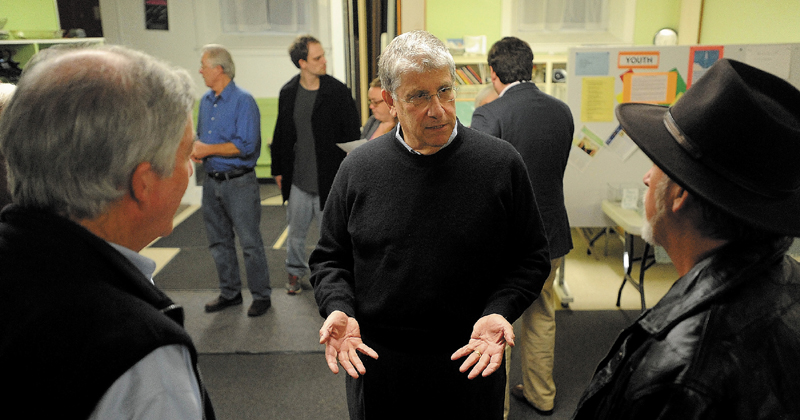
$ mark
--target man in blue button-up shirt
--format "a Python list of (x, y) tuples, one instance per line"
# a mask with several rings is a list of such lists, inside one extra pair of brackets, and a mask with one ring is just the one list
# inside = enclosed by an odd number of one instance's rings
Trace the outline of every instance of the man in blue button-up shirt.
[(240, 274), (234, 239), (235, 232), (243, 249), (248, 284), (253, 300), (247, 316), (261, 316), (271, 307), (271, 292), (266, 255), (259, 228), (261, 215), (260, 192), (254, 168), (261, 151), (260, 112), (253, 97), (234, 83), (235, 69), (230, 53), (221, 45), (208, 45), (203, 48), (200, 72), (210, 90), (201, 98), (197, 127), (198, 140), (195, 144), (193, 156), (196, 162), (203, 162), (208, 176), (203, 185), (202, 207), (209, 243), (209, 248), (216, 264), (220, 282), (220, 296), (205, 306), (206, 312), (214, 312), (242, 303)]

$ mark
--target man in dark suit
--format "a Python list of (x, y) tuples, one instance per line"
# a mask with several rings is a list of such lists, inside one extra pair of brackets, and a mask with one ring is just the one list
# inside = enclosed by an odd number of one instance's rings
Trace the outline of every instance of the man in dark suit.
[(541, 91), (531, 82), (533, 66), (533, 53), (526, 41), (507, 36), (494, 44), (488, 55), (492, 84), (499, 95), (498, 99), (476, 109), (472, 118), (472, 128), (482, 131), (508, 141), (520, 152), (527, 167), (548, 239), (551, 262), (551, 271), (540, 296), (522, 315), (517, 334), (521, 344), (523, 383), (512, 388), (511, 394), (533, 406), (538, 412), (549, 414), (554, 409), (555, 386), (552, 376), (555, 339), (555, 320), (553, 283), (557, 269), (572, 246), (569, 223), (564, 203), (563, 178), (570, 150), (574, 124), (570, 110), (565, 103)]

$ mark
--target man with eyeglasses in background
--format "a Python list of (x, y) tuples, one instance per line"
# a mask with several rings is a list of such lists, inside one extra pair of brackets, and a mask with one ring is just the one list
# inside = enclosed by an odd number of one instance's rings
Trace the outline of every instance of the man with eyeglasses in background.
[(341, 165), (325, 207), (321, 238), (310, 259), (312, 283), (321, 314), (326, 319), (320, 332), (330, 370), (338, 374), (340, 363), (347, 373), (347, 395), (351, 419), (423, 418), (502, 419), (505, 383), (504, 348), (515, 343), (512, 324), (536, 298), (550, 270), (547, 242), (524, 162), (511, 144), (461, 125), (455, 116), (454, 61), (443, 42), (425, 31), (413, 31), (396, 37), (380, 57), (379, 68), (384, 100), (397, 114), (400, 126), (352, 151)]

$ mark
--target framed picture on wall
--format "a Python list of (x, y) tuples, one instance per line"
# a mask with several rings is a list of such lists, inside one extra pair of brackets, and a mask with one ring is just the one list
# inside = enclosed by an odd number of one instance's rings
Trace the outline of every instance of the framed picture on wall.
[(148, 30), (169, 30), (167, 0), (144, 0), (145, 12), (145, 25)]

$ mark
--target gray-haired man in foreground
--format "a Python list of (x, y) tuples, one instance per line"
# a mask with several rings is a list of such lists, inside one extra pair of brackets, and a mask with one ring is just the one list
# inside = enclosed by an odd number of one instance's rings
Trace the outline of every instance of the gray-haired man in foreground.
[(183, 311), (151, 282), (155, 263), (137, 253), (152, 241), (173, 231), (172, 221), (191, 175), (193, 85), (189, 75), (141, 53), (117, 46), (86, 49), (47, 49), (30, 61), (0, 121), (0, 151), (8, 160), (9, 182), (13, 202), (0, 213), (0, 282), (6, 301), (0, 310), (0, 370), (8, 384), (3, 397), (37, 418), (155, 418), (188, 419), (215, 417), (197, 370), (197, 353), (183, 326)]

